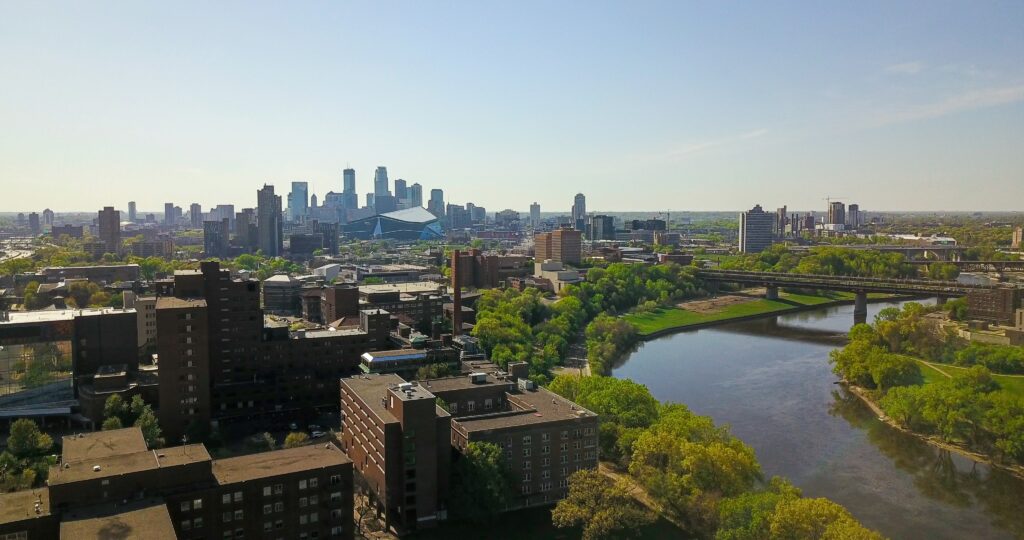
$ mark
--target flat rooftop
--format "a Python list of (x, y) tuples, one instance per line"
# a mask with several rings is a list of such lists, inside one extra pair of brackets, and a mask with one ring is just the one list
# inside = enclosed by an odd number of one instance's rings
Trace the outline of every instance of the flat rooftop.
[(419, 349), (397, 349), (399, 350), (377, 351), (362, 353), (361, 358), (369, 362), (381, 361), (417, 360), (426, 358), (426, 351)]
[(159, 297), (156, 302), (156, 309), (163, 309), (188, 308), (202, 307), (206, 307), (207, 304), (205, 299), (197, 298)]
[(141, 429), (136, 427), (120, 429), (85, 433), (62, 437), (62, 462), (78, 461), (102, 458), (121, 454), (143, 452), (148, 451)]
[(299, 447), (265, 452), (213, 461), (212, 472), (220, 485), (224, 485), (287, 474), (348, 464), (352, 462), (341, 450), (331, 443), (317, 443)]
[[(210, 456), (202, 444), (190, 445), (99, 457), (75, 461), (64, 460), (62, 464), (51, 467), (48, 481), (51, 486), (81, 481), (96, 478), (103, 478), (163, 468), (212, 461)], [(99, 467), (98, 471), (93, 467)]]
[(493, 374), (485, 374), (484, 381), (480, 383), (473, 383), (471, 377), (467, 374), (463, 375), (433, 379), (427, 379), (420, 381), (423, 386), (434, 392), (444, 392), (498, 385), (510, 388), (515, 388), (515, 383), (510, 381), (497, 379)]
[(443, 287), (437, 283), (427, 282), (409, 282), (407, 283), (381, 284), (365, 285), (358, 286), (361, 294), (391, 293), (396, 292), (402, 293), (413, 294), (437, 292)]
[(86, 316), (91, 316), (120, 313), (136, 313), (135, 308), (128, 308), (124, 309), (116, 308), (88, 308), (84, 309), (62, 309), (27, 311), (8, 311), (6, 320), (0, 320), (0, 325), (15, 324), (26, 324), (41, 323), (73, 320), (75, 317)]
[[(42, 517), (50, 515), (49, 494), (46, 488), (18, 491), (6, 493), (0, 493), (0, 525), (20, 521), (25, 519)], [(36, 514), (35, 507), (37, 501), (40, 502), (40, 512)]]
[(512, 428), (522, 426), (541, 424), (547, 422), (571, 420), (581, 418), (596, 418), (596, 414), (542, 387), (536, 389), (508, 394), (513, 410), (475, 416), (453, 418), (452, 422), (460, 425), (468, 432)]
[(92, 538), (106, 540), (137, 538), (151, 540), (173, 540), (177, 538), (167, 507), (162, 500), (154, 499), (140, 503), (149, 505), (130, 509), (105, 506), (70, 512), (64, 515), (60, 527), (60, 537), (77, 539)]
[(391, 414), (381, 402), (381, 398), (386, 395), (388, 389), (406, 381), (397, 375), (393, 374), (369, 374), (371, 375), (356, 376), (342, 379), (342, 383), (354, 394), (362, 400), (367, 407), (386, 423), (397, 422), (396, 418)]

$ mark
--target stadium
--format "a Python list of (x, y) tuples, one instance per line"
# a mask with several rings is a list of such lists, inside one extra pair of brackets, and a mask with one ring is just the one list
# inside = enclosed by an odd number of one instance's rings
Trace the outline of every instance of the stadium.
[(344, 226), (344, 235), (350, 238), (366, 240), (377, 239), (385, 239), (405, 241), (430, 240), (442, 239), (444, 235), (440, 225), (435, 216), (422, 207), (411, 208), (379, 214), (351, 222)]

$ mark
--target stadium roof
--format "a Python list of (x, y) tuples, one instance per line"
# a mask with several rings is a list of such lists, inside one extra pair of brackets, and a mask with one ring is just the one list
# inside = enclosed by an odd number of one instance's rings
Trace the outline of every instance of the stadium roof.
[(380, 214), (380, 216), (401, 221), (417, 223), (426, 223), (438, 219), (434, 215), (422, 207), (417, 206), (410, 208)]

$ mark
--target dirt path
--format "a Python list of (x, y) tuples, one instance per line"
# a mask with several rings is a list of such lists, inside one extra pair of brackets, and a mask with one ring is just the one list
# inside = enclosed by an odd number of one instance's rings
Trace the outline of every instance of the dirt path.
[(664, 512), (662, 506), (651, 498), (644, 488), (637, 483), (633, 478), (626, 474), (617, 471), (611, 466), (604, 462), (599, 462), (599, 471), (604, 475), (616, 482), (622, 482), (627, 488), (627, 492), (643, 505), (658, 516), (662, 517), (673, 524), (681, 531), (686, 529), (681, 524)]
[(700, 299), (677, 303), (675, 307), (689, 311), (702, 314), (709, 314), (716, 313), (732, 305), (747, 303), (757, 300), (759, 296), (763, 296), (764, 292), (763, 288), (758, 289), (747, 289), (738, 293), (726, 294), (713, 297)]

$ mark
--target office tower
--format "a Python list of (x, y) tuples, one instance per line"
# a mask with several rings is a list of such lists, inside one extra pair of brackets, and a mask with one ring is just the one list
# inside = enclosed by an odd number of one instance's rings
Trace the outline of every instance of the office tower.
[(128, 213), (129, 221), (135, 222), (137, 218), (137, 210), (135, 201), (130, 201), (128, 204)]
[(1024, 247), (1024, 227), (1019, 226), (1014, 229), (1011, 240), (1011, 247), (1014, 249), (1019, 249)]
[(409, 188), (410, 207), (423, 207), (423, 197), (422, 186), (418, 183), (413, 183)]
[(171, 226), (175, 224), (174, 217), (174, 204), (169, 202), (164, 204), (164, 225)]
[(375, 213), (380, 214), (392, 212), (398, 209), (397, 198), (389, 194), (383, 195), (375, 195), (373, 201), (373, 206)]
[(603, 240), (615, 240), (615, 230), (613, 216), (601, 215), (589, 216), (587, 229), (588, 239), (592, 241)]
[(375, 205), (375, 200), (374, 202), (375, 197), (374, 193), (366, 193), (365, 198), (365, 208), (373, 209)]
[(199, 229), (203, 228), (203, 215), (201, 205), (197, 203), (192, 203), (189, 208), (190, 224), (192, 229)]
[(43, 210), (42, 217), (42, 223), (44, 227), (47, 226), (52, 227), (54, 223), (55, 213), (50, 209), (48, 208)]
[(577, 193), (574, 199), (574, 203), (572, 207), (572, 225), (576, 230), (581, 231), (585, 228), (586, 205), (585, 196), (581, 193)]
[(845, 211), (845, 207), (844, 203), (838, 201), (834, 201), (829, 204), (828, 210), (827, 223), (833, 225), (842, 224), (846, 224)]
[(258, 247), (266, 257), (275, 257), (281, 255), (283, 248), (283, 233), (281, 197), (274, 194), (274, 185), (265, 185), (257, 193), (258, 199), (257, 218)]
[(540, 207), (539, 203), (535, 202), (530, 205), (530, 218), (531, 226), (535, 227), (539, 226), (540, 222)]
[(744, 253), (759, 253), (772, 245), (775, 225), (775, 215), (763, 211), (761, 205), (755, 205), (751, 210), (740, 214), (739, 237), (739, 250)]
[(355, 170), (350, 168), (343, 169), (343, 179), (342, 206), (345, 210), (354, 210), (359, 208), (358, 195), (356, 191), (355, 176)]
[(786, 227), (788, 220), (787, 207), (783, 206), (776, 210), (775, 223), (776, 227), (775, 236), (781, 238), (786, 236)]
[(382, 166), (378, 166), (375, 171), (374, 180), (374, 195), (377, 196), (389, 195), (391, 194), (388, 187), (389, 184), (386, 167)]
[(397, 199), (402, 200), (408, 198), (408, 193), (407, 182), (403, 179), (396, 179), (394, 183), (395, 187), (394, 195)]
[(308, 183), (303, 181), (296, 181), (291, 183), (291, 192), (287, 195), (288, 209), (288, 221), (293, 222), (299, 222), (305, 219), (308, 212)]
[(311, 209), (316, 209), (318, 206), (318, 199), (316, 195), (311, 193), (309, 207)]
[(853, 229), (859, 228), (863, 223), (862, 217), (859, 208), (859, 204), (850, 204), (847, 209), (846, 222), (847, 227)]
[(355, 176), (355, 170), (350, 168), (343, 169), (343, 193), (356, 193)]
[(40, 218), (38, 213), (33, 212), (29, 214), (29, 227), (33, 235), (37, 235), (41, 234), (41, 229)]
[(203, 225), (204, 239), (204, 253), (206, 257), (226, 258), (229, 256), (230, 222), (226, 217), (218, 221), (204, 221)]
[(451, 229), (463, 229), (471, 226), (471, 218), (469, 213), (464, 206), (453, 204), (448, 204), (446, 208), (447, 227)]
[(120, 212), (111, 207), (104, 207), (104, 209), (98, 212), (98, 220), (99, 238), (105, 245), (106, 252), (117, 254), (120, 250)]
[(802, 229), (808, 231), (812, 234), (814, 234), (816, 227), (816, 219), (812, 212), (804, 216), (803, 220)]
[(235, 230), (235, 209), (233, 204), (221, 204), (215, 206), (206, 218), (211, 221), (219, 221), (225, 218), (229, 220), (229, 226), (232, 231)]
[(445, 216), (445, 207), (443, 190), (435, 188), (431, 190), (427, 209), (433, 214), (438, 217), (442, 217)]

